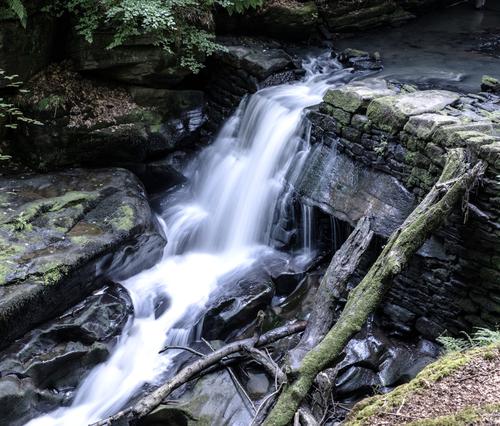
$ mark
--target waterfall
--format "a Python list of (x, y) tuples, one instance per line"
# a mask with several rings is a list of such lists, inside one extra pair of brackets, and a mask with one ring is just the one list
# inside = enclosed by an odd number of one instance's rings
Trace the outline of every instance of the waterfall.
[[(172, 353), (159, 353), (166, 343), (186, 344), (193, 326), (186, 313), (195, 311), (202, 312), (209, 295), (223, 275), (248, 268), (255, 260), (270, 250), (270, 235), (279, 197), (284, 189), (285, 176), (291, 169), (302, 167), (304, 154), (309, 148), (307, 127), (304, 123), (304, 108), (320, 103), (327, 88), (344, 83), (352, 77), (350, 70), (343, 70), (327, 55), (305, 61), (306, 76), (302, 82), (263, 89), (243, 101), (237, 111), (225, 124), (213, 144), (202, 151), (186, 169), (190, 184), (180, 189), (168, 199), (168, 207), (161, 215), (161, 223), (168, 240), (162, 260), (151, 269), (144, 271), (122, 283), (130, 294), (134, 308), (134, 313), (107, 361), (94, 368), (77, 390), (71, 406), (63, 407), (29, 422), (29, 426), (72, 426), (87, 425), (117, 412), (139, 393), (145, 384), (155, 385), (161, 375), (167, 371), (172, 361)], [(310, 231), (304, 231), (305, 248), (311, 248), (312, 242)], [(310, 229), (310, 208), (305, 208), (305, 225)]]

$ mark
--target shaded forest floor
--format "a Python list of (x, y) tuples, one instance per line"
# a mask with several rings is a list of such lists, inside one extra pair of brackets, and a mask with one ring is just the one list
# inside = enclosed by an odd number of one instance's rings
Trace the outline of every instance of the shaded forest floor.
[(355, 425), (393, 425), (408, 424), (417, 426), (438, 425), (500, 425), (500, 346), (494, 345), (483, 348), (470, 350), (466, 352), (447, 355), (425, 369), (413, 380), (388, 394), (371, 398), (362, 402), (355, 407), (346, 424)]

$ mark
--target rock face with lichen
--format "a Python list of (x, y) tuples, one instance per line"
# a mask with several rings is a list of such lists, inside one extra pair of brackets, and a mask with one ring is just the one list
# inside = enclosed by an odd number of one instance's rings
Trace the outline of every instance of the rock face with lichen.
[(119, 270), (122, 278), (148, 266), (152, 266), (159, 257), (163, 240), (156, 230), (151, 211), (141, 184), (130, 172), (119, 169), (88, 171), (75, 169), (55, 174), (19, 176), (0, 179), (1, 196), (0, 211), (0, 346), (19, 336), (36, 324), (54, 316), (78, 301), (102, 283), (102, 278), (113, 274)]

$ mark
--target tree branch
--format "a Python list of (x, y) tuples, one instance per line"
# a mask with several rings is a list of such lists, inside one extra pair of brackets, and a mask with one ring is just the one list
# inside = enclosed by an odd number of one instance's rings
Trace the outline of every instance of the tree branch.
[(298, 333), (304, 330), (306, 325), (306, 321), (298, 321), (272, 330), (260, 336), (255, 336), (230, 343), (219, 349), (202, 357), (184, 368), (177, 374), (167, 382), (149, 394), (140, 399), (134, 406), (127, 408), (108, 418), (95, 423), (91, 426), (108, 426), (116, 424), (120, 421), (138, 419), (148, 414), (164, 401), (163, 400), (176, 389), (192, 379), (209, 367), (219, 362), (229, 355), (243, 351), (248, 347), (257, 347), (267, 345), (287, 336)]

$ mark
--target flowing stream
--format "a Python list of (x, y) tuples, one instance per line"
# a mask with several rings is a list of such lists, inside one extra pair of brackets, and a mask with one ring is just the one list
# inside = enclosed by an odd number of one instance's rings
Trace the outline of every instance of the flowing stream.
[[(244, 100), (233, 116), (227, 121), (214, 143), (202, 151), (188, 167), (189, 185), (180, 189), (169, 198), (168, 207), (160, 219), (168, 240), (162, 260), (151, 269), (144, 271), (122, 283), (130, 294), (134, 308), (134, 313), (108, 360), (95, 368), (79, 387), (71, 406), (64, 407), (29, 422), (29, 426), (72, 426), (87, 425), (113, 414), (122, 408), (148, 383), (154, 384), (172, 363), (172, 354), (158, 354), (165, 344), (186, 344), (194, 323), (189, 322), (193, 312), (201, 313), (208, 298), (222, 276), (249, 268), (256, 260), (273, 250), (270, 236), (276, 211), (280, 206), (285, 186), (285, 175), (296, 174), (309, 147), (308, 137), (304, 122), (304, 109), (319, 103), (328, 87), (343, 84), (354, 76), (350, 70), (344, 70), (326, 54), (304, 62), (306, 74), (302, 82), (263, 89)], [(312, 243), (310, 231), (304, 229), (304, 256), (311, 247)], [(311, 211), (306, 207), (303, 214), (304, 228), (309, 227)]]

